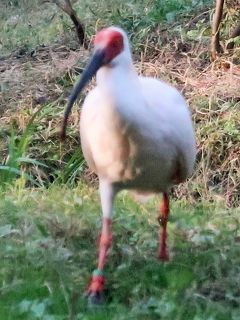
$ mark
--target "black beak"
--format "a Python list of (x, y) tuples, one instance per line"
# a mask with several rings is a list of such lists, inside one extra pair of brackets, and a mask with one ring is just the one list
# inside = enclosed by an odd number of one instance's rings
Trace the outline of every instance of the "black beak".
[(87, 84), (93, 77), (99, 69), (104, 64), (105, 56), (105, 51), (103, 50), (98, 50), (93, 54), (92, 58), (89, 63), (85, 70), (81, 76), (80, 80), (77, 82), (73, 89), (69, 98), (67, 106), (65, 110), (64, 115), (61, 131), (61, 135), (60, 136), (62, 141), (65, 140), (66, 136), (66, 130), (68, 118), (74, 103), (78, 96)]

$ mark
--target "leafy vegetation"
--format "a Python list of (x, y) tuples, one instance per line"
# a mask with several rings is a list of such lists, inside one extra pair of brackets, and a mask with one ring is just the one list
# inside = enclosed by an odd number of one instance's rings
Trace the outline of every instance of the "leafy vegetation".
[(159, 226), (156, 220), (157, 198), (144, 206), (138, 205), (124, 193), (117, 199), (114, 223), (114, 243), (110, 256), (110, 262), (107, 267), (107, 279), (106, 306), (94, 312), (88, 309), (84, 295), (90, 273), (95, 268), (96, 244), (101, 218), (98, 197), (95, 190), (83, 185), (70, 189), (61, 186), (44, 189), (25, 190), (16, 187), (7, 193), (5, 200), (1, 202), (0, 213), (1, 260), (0, 277), (1, 287), (0, 314), (2, 319), (86, 319), (147, 319), (205, 319), (237, 319), (240, 309), (239, 274), (240, 253), (239, 240), (239, 210), (223, 210), (221, 206), (200, 204), (192, 206), (180, 201), (173, 204), (171, 219), (169, 224), (171, 261), (165, 264), (159, 262), (156, 258)]
[[(169, 229), (171, 261), (163, 265), (156, 258), (158, 231), (155, 212), (159, 202), (156, 198), (146, 205), (138, 205), (125, 192), (117, 199), (114, 223), (114, 243), (107, 268), (107, 304), (99, 310), (89, 310), (83, 294), (91, 272), (95, 268), (96, 244), (101, 220), (99, 199), (95, 189), (96, 177), (86, 169), (79, 143), (78, 131), (79, 111), (74, 111), (69, 122), (67, 144), (60, 144), (58, 134), (67, 95), (89, 57), (89, 52), (79, 48), (69, 19), (53, 5), (42, 1), (16, 0), (5, 0), (0, 3), (1, 52), (0, 69), (1, 73), (0, 130), (0, 319), (41, 319), (45, 320), (66, 319), (179, 319), (200, 320), (239, 319), (240, 309), (239, 274), (239, 223), (240, 165), (239, 151), (240, 147), (239, 114), (239, 50), (224, 56), (213, 64), (209, 62), (208, 47), (210, 35), (211, 1), (174, 0), (156, 1), (137, 1), (103, 0), (100, 5), (95, 1), (76, 1), (74, 5), (81, 20), (85, 22), (87, 34), (91, 47), (91, 37), (99, 27), (115, 24), (128, 30), (133, 47), (136, 67), (140, 73), (161, 78), (177, 86), (184, 94), (190, 105), (196, 129), (198, 148), (198, 161), (194, 175), (187, 183), (176, 188), (173, 195), (182, 200), (174, 201)], [(223, 25), (224, 36), (232, 29), (229, 23), (236, 20), (235, 10), (227, 12)]]
[[(175, 21), (180, 14), (186, 14), (192, 12), (193, 9), (198, 10), (204, 8), (204, 6), (211, 4), (211, 0), (203, 0), (199, 1), (191, 0), (168, 0), (160, 1), (156, 0), (146, 1), (141, 1), (131, 0), (126, 3), (121, 0), (102, 0), (100, 7), (97, 1), (76, 1), (74, 7), (85, 24), (87, 34), (90, 38), (95, 32), (96, 28), (100, 28), (109, 25), (118, 25), (127, 30), (135, 48), (138, 49), (144, 45), (149, 32), (155, 29), (159, 24), (167, 22), (171, 23)], [(58, 41), (62, 38), (59, 35), (70, 41), (69, 32), (73, 29), (69, 18), (55, 7), (55, 5), (42, 0), (24, 1), (5, 1), (1, 5), (1, 21), (0, 28), (4, 31), (1, 36), (2, 51), (8, 52), (20, 47), (22, 52), (27, 52), (32, 50), (38, 45), (45, 45), (52, 41)], [(71, 31), (71, 37), (75, 37), (74, 33)]]

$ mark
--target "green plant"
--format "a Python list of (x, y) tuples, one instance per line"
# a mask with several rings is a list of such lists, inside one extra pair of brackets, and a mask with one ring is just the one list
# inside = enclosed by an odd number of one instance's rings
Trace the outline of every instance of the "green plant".
[(0, 258), (2, 262), (0, 268), (0, 318), (5, 319), (107, 319), (157, 319), (161, 317), (167, 320), (175, 319), (182, 320), (203, 319), (236, 319), (240, 307), (239, 280), (239, 209), (228, 210), (221, 205), (205, 203), (193, 205), (183, 201), (171, 202), (172, 209), (169, 224), (169, 242), (171, 257), (170, 262), (165, 264), (159, 262), (156, 257), (159, 227), (156, 220), (158, 201), (157, 197), (144, 205), (137, 204), (126, 192), (117, 198), (113, 225), (114, 233), (113, 246), (110, 252), (110, 259), (106, 271), (108, 275), (106, 298), (106, 305), (94, 312), (88, 309), (84, 294), (91, 272), (95, 266), (96, 251), (95, 246), (98, 236), (97, 227), (100, 232), (100, 213), (99, 196), (93, 188), (81, 184), (77, 187), (71, 189), (61, 185), (54, 185), (49, 188), (23, 190), (19, 193), (18, 189), (14, 186), (5, 193), (5, 199), (0, 201)]
[(67, 184), (71, 187), (73, 187), (80, 178), (84, 168), (85, 168), (85, 161), (83, 157), (83, 155), (79, 147), (77, 149), (69, 158), (64, 164), (63, 168), (62, 168), (56, 172), (56, 179), (54, 180), (55, 184)]
[(28, 182), (38, 185), (38, 184), (27, 171), (27, 166), (30, 165), (43, 167), (47, 167), (46, 165), (40, 162), (35, 159), (33, 159), (28, 156), (28, 152), (29, 146), (32, 140), (33, 130), (33, 123), (38, 114), (41, 110), (37, 110), (30, 119), (22, 135), (21, 136), (17, 136), (12, 128), (10, 136), (8, 140), (8, 153), (4, 162), (0, 167), (0, 175), (1, 187), (3, 187), (14, 182), (18, 176), (24, 178)]

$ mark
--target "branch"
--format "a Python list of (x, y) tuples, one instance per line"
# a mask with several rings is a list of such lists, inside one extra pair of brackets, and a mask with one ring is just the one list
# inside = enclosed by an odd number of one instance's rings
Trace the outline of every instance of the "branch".
[(79, 43), (82, 45), (84, 43), (85, 37), (84, 25), (82, 24), (77, 15), (71, 4), (70, 0), (63, 0), (65, 1), (57, 0), (49, 0), (49, 2), (55, 3), (58, 7), (62, 9), (66, 14), (68, 14), (74, 24), (79, 41)]
[(223, 10), (224, 0), (216, 0), (216, 4), (215, 13), (213, 18), (212, 27), (211, 49), (211, 54), (212, 60), (216, 60), (217, 56), (222, 50), (220, 43), (220, 38), (219, 33), (220, 29), (220, 25), (223, 13)]

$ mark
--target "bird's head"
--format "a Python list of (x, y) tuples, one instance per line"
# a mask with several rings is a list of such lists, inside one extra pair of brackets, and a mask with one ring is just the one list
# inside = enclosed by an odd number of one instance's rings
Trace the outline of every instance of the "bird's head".
[(68, 117), (71, 111), (73, 105), (78, 96), (87, 84), (93, 77), (101, 67), (106, 66), (110, 68), (122, 63), (131, 63), (131, 53), (130, 53), (128, 41), (126, 33), (120, 28), (116, 27), (111, 27), (100, 30), (96, 35), (94, 41), (94, 49), (92, 57), (81, 77), (73, 89), (68, 101), (64, 116), (62, 128), (61, 133), (61, 139), (64, 140), (66, 135), (66, 129)]
[(109, 27), (111, 28), (107, 28), (103, 29), (96, 34), (94, 41), (94, 51), (93, 58), (94, 60), (94, 56), (99, 55), (102, 57), (102, 65), (106, 65), (111, 64), (112, 61), (124, 51), (124, 42), (125, 34), (123, 30), (119, 28), (115, 27)]

